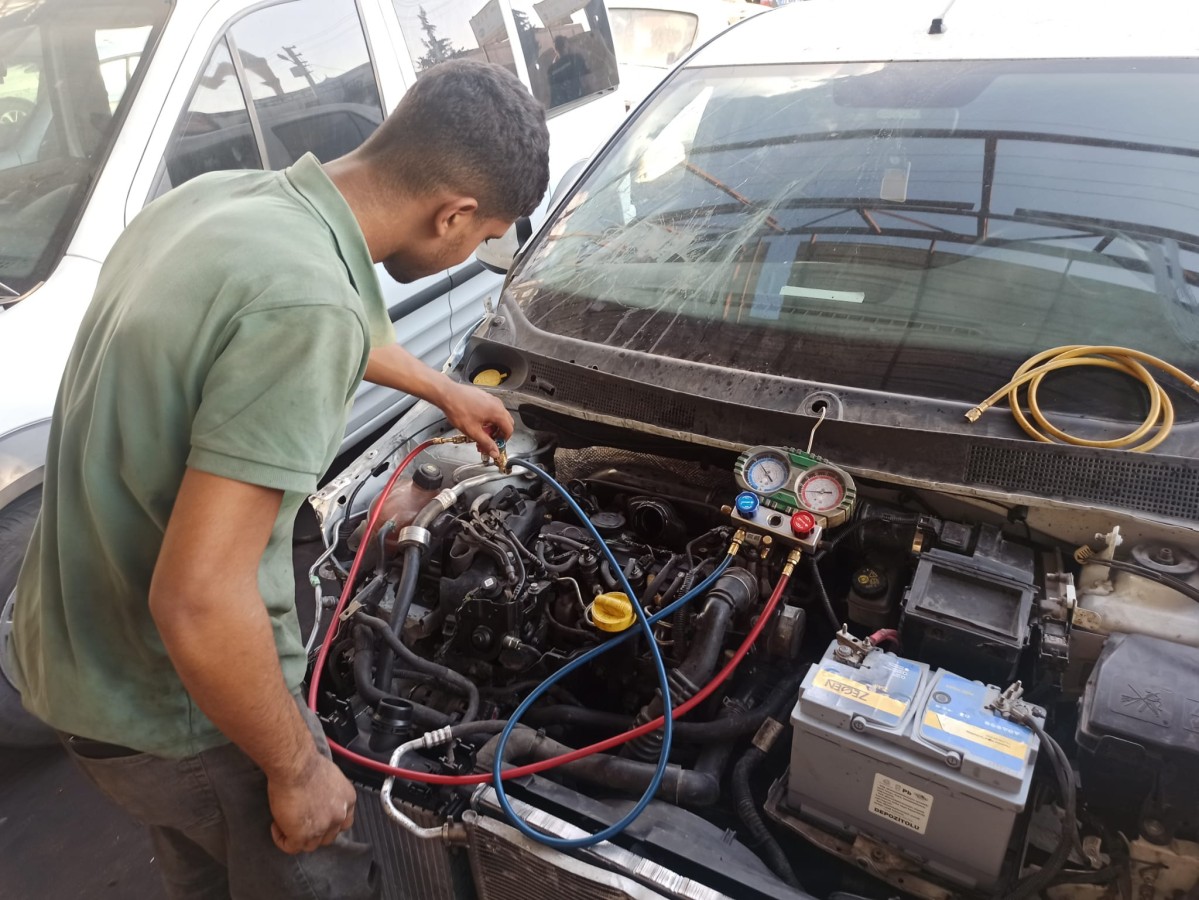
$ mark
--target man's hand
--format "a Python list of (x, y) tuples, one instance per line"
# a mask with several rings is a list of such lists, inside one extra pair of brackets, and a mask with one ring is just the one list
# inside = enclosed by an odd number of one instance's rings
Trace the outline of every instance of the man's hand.
[(498, 398), (476, 387), (454, 382), (445, 393), (440, 406), (450, 424), (463, 434), (475, 441), (480, 452), (494, 459), (498, 458), (499, 450), (494, 438), (509, 439), (514, 429), (513, 419)]
[(295, 776), (268, 778), (268, 797), (273, 818), (272, 837), (276, 845), (283, 851), (290, 854), (309, 852), (333, 842), (337, 835), (353, 826), (356, 795), (351, 784), (332, 762), (314, 750), (311, 760), (304, 771)]
[(363, 379), (372, 383), (406, 392), (425, 400), (440, 408), (455, 428), (475, 441), (480, 451), (494, 459), (499, 457), (494, 438), (508, 439), (514, 428), (512, 417), (497, 398), (477, 388), (454, 381), (442, 373), (434, 371), (399, 345), (394, 344), (372, 349)]
[(168, 524), (150, 588), (149, 607), (170, 659), (193, 700), (221, 731), (261, 768), (266, 775), (274, 841), (286, 852), (302, 852), (328, 843), (353, 822), (354, 789), (321, 752), (283, 677), (269, 617), (258, 587), (258, 567), (278, 515), (282, 492), (245, 483), (190, 468), (186, 471)]

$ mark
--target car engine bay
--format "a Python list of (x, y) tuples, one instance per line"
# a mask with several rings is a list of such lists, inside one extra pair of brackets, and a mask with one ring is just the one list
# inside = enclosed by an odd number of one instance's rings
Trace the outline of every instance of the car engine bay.
[[(309, 685), (330, 742), (360, 791), (358, 832), (390, 856), (391, 897), (890, 897), (899, 892), (931, 900), (961, 897), (1192, 898), (1199, 892), (1199, 559), (1187, 542), (1125, 536), (1117, 517), (1083, 543), (1029, 527), (1028, 507), (958, 499), (929, 490), (863, 479), (808, 450), (756, 446), (739, 454), (706, 448), (571, 447), (550, 432), (519, 428), (506, 445), (506, 471), (482, 461), (472, 444), (421, 444), (394, 490), (407, 511), (377, 501), (398, 457), (381, 452), (356, 477), (326, 490), (322, 516), (328, 547), (311, 576), (326, 609), (330, 585), (343, 596)], [(682, 706), (669, 738), (655, 722)], [(517, 767), (498, 793), (490, 774)], [(613, 833), (601, 844), (586, 839), (605, 828)]]

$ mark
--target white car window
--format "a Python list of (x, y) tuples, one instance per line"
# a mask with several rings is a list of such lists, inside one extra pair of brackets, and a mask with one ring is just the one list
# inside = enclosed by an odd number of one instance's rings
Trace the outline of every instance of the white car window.
[(143, 63), (153, 30), (165, 20), (169, 7), (160, 0), (120, 0), (104, 4), (70, 5), (39, 2), (4, 6), (0, 11), (0, 199), (0, 303), (23, 293), (47, 277), (63, 253), (92, 181), (106, 157), (119, 120), (131, 100), (133, 77)]
[(699, 23), (698, 17), (690, 12), (627, 8), (609, 10), (618, 61), (623, 64), (663, 68), (671, 67), (690, 50), (695, 39)]
[[(353, 0), (298, 0), (257, 10), (237, 21), (213, 50), (172, 137), (152, 198), (206, 171), (286, 167), (310, 151), (323, 163), (356, 149), (383, 119), (382, 105), (361, 22)], [(253, 111), (247, 108), (245, 95), (252, 97)]]
[(501, 65), (517, 75), (512, 46), (508, 38), (504, 11), (498, 0), (440, 0), (392, 0), (418, 76), (438, 63), (457, 58), (476, 59)]
[(224, 39), (214, 49), (198, 82), (187, 110), (178, 122), (166, 155), (165, 172), (156, 188), (155, 195), (207, 171), (230, 169), (255, 169), (263, 167), (244, 98), (229, 49)]
[(550, 111), (583, 98), (615, 87), (619, 82), (612, 32), (602, 0), (513, 0), (512, 7), (534, 94)]
[(289, 165), (307, 152), (313, 152), (323, 163), (356, 149), (383, 119), (382, 105), (362, 26), (354, 0), (299, 0), (252, 12), (233, 26), (231, 34), (261, 127), (269, 167), (279, 169)]

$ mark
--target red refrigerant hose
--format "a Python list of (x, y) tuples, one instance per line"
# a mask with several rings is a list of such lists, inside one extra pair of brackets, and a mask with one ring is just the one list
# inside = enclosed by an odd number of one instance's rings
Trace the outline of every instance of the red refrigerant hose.
[[(796, 554), (792, 554), (778, 583), (759, 617), (730, 660), (696, 695), (673, 709), (672, 718), (676, 719), (706, 700), (735, 671), (773, 616), (788, 583)], [(508, 780), (542, 772), (614, 748), (660, 728), (665, 720), (660, 716), (636, 728), (559, 756), (502, 771), (503, 780)], [(395, 767), (353, 752), (334, 742), (328, 741), (333, 753), (365, 768), (407, 780), (430, 784), (455, 786), (485, 784), (493, 781), (491, 772), (457, 776), (441, 775)], [(315, 713), (320, 677), (336, 634), (339, 618), (349, 599), (368, 541), (364, 540), (356, 554), (329, 628), (317, 656), (308, 695), (308, 705)], [(385, 499), (404, 470), (422, 452), (438, 441), (432, 439), (419, 444), (401, 461), (383, 489), (380, 499), (369, 516), (364, 534), (372, 534)]]

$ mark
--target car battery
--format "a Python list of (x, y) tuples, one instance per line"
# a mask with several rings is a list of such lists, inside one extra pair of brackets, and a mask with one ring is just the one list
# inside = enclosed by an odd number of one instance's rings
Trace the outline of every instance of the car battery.
[(987, 706), (1001, 694), (1000, 689), (879, 650), (851, 651), (835, 640), (819, 663), (806, 674), (791, 720), (794, 728), (787, 804), (804, 818), (840, 832), (860, 833), (893, 846), (930, 870), (967, 887), (989, 889), (999, 882), (1015, 822), (1027, 803), (1039, 742), (1033, 730), (999, 716)]

